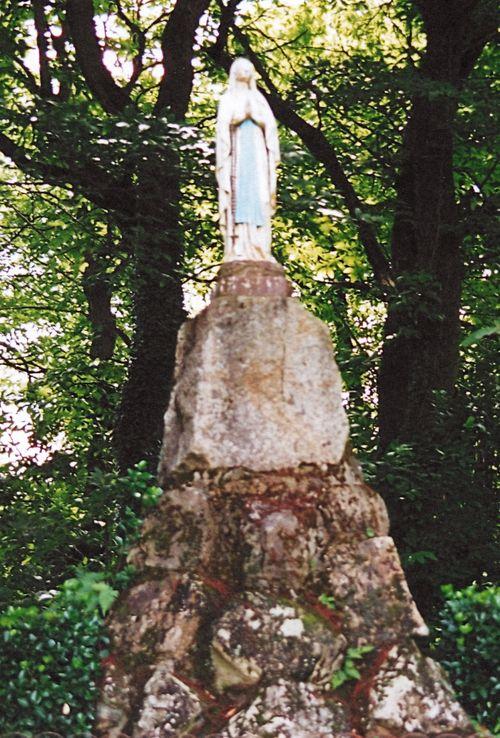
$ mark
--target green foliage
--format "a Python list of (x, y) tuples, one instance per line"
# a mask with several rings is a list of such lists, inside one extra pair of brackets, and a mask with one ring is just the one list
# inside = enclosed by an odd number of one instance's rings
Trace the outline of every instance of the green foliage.
[(497, 463), (495, 456), (498, 445), (498, 402), (494, 399), (499, 390), (495, 385), (495, 352), (490, 339), (485, 339), (480, 346), (474, 347), (475, 357), (467, 358), (453, 398), (448, 393), (436, 394), (435, 424), (431, 432), (423, 427), (420, 444), (394, 444), (377, 458), (370, 481), (381, 491), (388, 505), (392, 531), (405, 567), (409, 584), (425, 617), (433, 619), (441, 605), (440, 587), (445, 580), (460, 588), (473, 581), (483, 582), (491, 580), (493, 563), (496, 558), (496, 507), (495, 492)]
[(360, 679), (361, 674), (356, 663), (364, 659), (365, 656), (373, 650), (373, 646), (369, 645), (364, 646), (348, 648), (341, 667), (332, 674), (331, 681), (331, 685), (333, 689), (336, 689), (343, 685), (347, 681)]
[(0, 687), (1, 712), (0, 731), (20, 731), (29, 736), (34, 732), (50, 730), (65, 736), (91, 730), (93, 721), (93, 708), (98, 692), (97, 682), (100, 672), (100, 662), (108, 653), (106, 649), (108, 641), (103, 624), (103, 615), (109, 608), (118, 593), (104, 579), (102, 574), (80, 571), (76, 577), (64, 583), (60, 591), (47, 593), (39, 598), (38, 603), (27, 607), (10, 607), (0, 614), (0, 669), (2, 676)]
[(331, 610), (335, 610), (336, 606), (334, 597), (330, 595), (324, 593), (322, 594), (321, 594), (319, 598), (318, 597), (320, 603), (326, 607)]
[(451, 584), (442, 587), (446, 601), (439, 615), (432, 646), (434, 658), (439, 659), (448, 672), (454, 688), (462, 703), (470, 713), (481, 723), (498, 733), (500, 728), (500, 588), (492, 586), (480, 588), (475, 584), (457, 591)]
[(54, 587), (67, 578), (69, 566), (79, 563), (101, 571), (114, 571), (122, 561), (124, 552), (138, 531), (141, 512), (153, 506), (161, 492), (143, 463), (138, 464), (121, 477), (114, 470), (107, 472), (96, 469), (86, 478), (78, 473), (71, 473), (71, 467), (65, 466), (63, 471), (45, 478), (40, 473), (40, 469), (30, 467), (14, 479), (10, 478), (0, 509), (2, 524), (0, 531), (0, 564), (2, 572), (1, 602), (19, 601), (44, 587)]
[(63, 585), (63, 590), (69, 599), (80, 605), (88, 611), (100, 610), (103, 616), (104, 616), (111, 606), (117, 596), (118, 592), (105, 582), (103, 573), (99, 572), (88, 572), (82, 571), (76, 577), (66, 580)]
[(465, 338), (463, 340), (461, 345), (464, 347), (470, 346), (476, 343), (486, 336), (496, 335), (500, 335), (500, 320), (497, 320), (494, 325), (486, 326), (481, 327), (474, 331)]

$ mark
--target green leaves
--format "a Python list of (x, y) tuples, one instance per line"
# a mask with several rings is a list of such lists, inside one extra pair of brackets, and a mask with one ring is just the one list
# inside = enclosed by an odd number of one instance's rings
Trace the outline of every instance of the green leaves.
[(404, 559), (404, 563), (408, 566), (415, 564), (424, 564), (430, 561), (437, 561), (437, 555), (432, 551), (427, 551), (423, 550), (421, 551), (415, 551), (406, 555)]
[(66, 592), (71, 593), (71, 597), (77, 602), (81, 603), (84, 608), (89, 611), (93, 611), (99, 608), (103, 616), (107, 612), (118, 594), (118, 591), (114, 589), (104, 581), (105, 574), (100, 572), (88, 572), (84, 570), (79, 570), (77, 577), (65, 581), (63, 587)]
[(331, 610), (335, 610), (336, 606), (334, 597), (324, 593), (322, 594), (321, 594), (319, 598), (318, 597), (320, 603), (326, 607)]
[(366, 655), (372, 651), (374, 647), (371, 645), (366, 645), (355, 648), (355, 647), (348, 648), (342, 665), (338, 670), (334, 672), (331, 678), (331, 685), (333, 689), (337, 689), (346, 682), (352, 680), (357, 680), (361, 678), (361, 674), (356, 663), (363, 660)]
[(471, 333), (465, 338), (461, 341), (461, 346), (465, 348), (477, 343), (483, 338), (487, 336), (496, 335), (500, 335), (500, 320), (498, 320), (492, 325), (484, 326), (476, 330)]
[(458, 591), (449, 584), (441, 587), (446, 600), (434, 630), (433, 654), (447, 670), (453, 685), (464, 706), (482, 723), (494, 731), (498, 731), (500, 724), (500, 703), (498, 699), (500, 692), (500, 587), (492, 586), (481, 588), (474, 584)]
[(100, 673), (100, 661), (106, 654), (107, 638), (103, 625), (102, 614), (109, 606), (117, 593), (103, 580), (103, 576), (81, 570), (76, 578), (67, 581), (60, 590), (51, 592), (43, 603), (26, 607), (10, 607), (0, 615), (0, 631), (1, 635), (0, 664), (2, 679), (0, 686), (0, 700), (3, 706), (0, 718), (0, 731), (40, 732), (49, 729), (64, 735), (91, 730), (93, 721), (93, 707), (98, 691), (96, 683)]
[(61, 459), (61, 472), (54, 463), (48, 470), (49, 478), (45, 479), (37, 468), (30, 467), (11, 481), (3, 497), (4, 508), (0, 507), (4, 526), (0, 530), (0, 569), (2, 573), (2, 585), (0, 589), (0, 602), (21, 599), (40, 589), (40, 582), (44, 582), (46, 588), (56, 585), (68, 576), (68, 563), (61, 551), (74, 558), (75, 552), (83, 549), (86, 555), (82, 562), (98, 572), (81, 579), (79, 574), (67, 584), (82, 601), (88, 596), (93, 607), (101, 592), (101, 607), (108, 608), (111, 595), (102, 585), (103, 571), (113, 571), (119, 562), (123, 561), (125, 549), (137, 534), (141, 523), (141, 512), (154, 506), (161, 492), (152, 476), (141, 463), (120, 477), (114, 470), (107, 472), (96, 468), (89, 476), (79, 473)]

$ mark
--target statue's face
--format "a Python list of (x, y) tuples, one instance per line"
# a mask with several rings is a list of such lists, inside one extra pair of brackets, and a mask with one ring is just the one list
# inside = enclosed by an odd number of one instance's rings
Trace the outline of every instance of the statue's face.
[(234, 74), (237, 81), (249, 84), (252, 79), (254, 75), (254, 68), (252, 64), (248, 60), (244, 59), (239, 59), (234, 65)]

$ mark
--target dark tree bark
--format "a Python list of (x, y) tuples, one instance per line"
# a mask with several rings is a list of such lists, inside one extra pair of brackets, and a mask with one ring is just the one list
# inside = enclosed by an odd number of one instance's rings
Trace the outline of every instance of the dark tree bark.
[(88, 304), (88, 315), (92, 328), (92, 337), (90, 355), (92, 359), (109, 360), (113, 355), (118, 333), (116, 319), (111, 307), (112, 288), (108, 277), (105, 272), (106, 262), (90, 253), (86, 255), (87, 266), (82, 276), (83, 288)]
[(452, 390), (458, 365), (459, 313), (463, 271), (462, 230), (455, 198), (453, 175), (453, 146), (454, 122), (460, 90), (494, 28), (495, 14), (491, 1), (465, 3), (434, 0), (431, 2), (417, 2), (423, 17), (427, 38), (427, 45), (420, 69), (421, 93), (415, 95), (402, 146), (402, 160), (397, 186), (397, 202), (392, 237), (392, 264), (397, 286), (389, 301), (379, 385), (379, 427), (381, 448), (393, 441), (417, 441), (431, 429), (434, 390)]
[[(163, 432), (163, 418), (172, 385), (178, 329), (184, 319), (183, 295), (179, 269), (184, 239), (179, 227), (180, 177), (178, 157), (175, 151), (157, 152), (141, 166), (138, 178), (135, 219), (124, 226), (126, 237), (134, 242), (134, 261), (135, 273), (134, 302), (136, 322), (128, 377), (123, 389), (114, 438), (118, 463), (123, 470), (143, 459), (147, 460), (151, 470), (155, 470)], [(182, 121), (188, 109), (193, 80), (192, 58), (195, 33), (202, 15), (208, 7), (210, 0), (179, 0), (171, 14), (162, 34), (162, 48), (164, 56), (164, 73), (155, 108), (156, 113), (169, 113), (175, 121)]]
[(50, 34), (50, 30), (45, 13), (43, 0), (32, 0), (35, 27), (36, 31), (37, 42), (40, 73), (40, 89), (41, 93), (44, 97), (48, 97), (52, 92), (51, 87), (50, 68), (48, 52), (48, 38)]
[(159, 154), (160, 167), (153, 161), (148, 161), (142, 169), (137, 195), (135, 219), (123, 225), (123, 231), (134, 245), (134, 297), (135, 325), (128, 376), (124, 386), (114, 434), (115, 451), (119, 465), (123, 470), (143, 459), (147, 460), (150, 468), (155, 470), (163, 431), (163, 417), (170, 393), (174, 368), (177, 333), (184, 318), (182, 285), (180, 280), (179, 269), (182, 252), (182, 235), (179, 228), (179, 210), (180, 190), (179, 175), (174, 152), (168, 152), (168, 165)]
[(162, 46), (164, 73), (155, 108), (158, 112), (168, 108), (176, 120), (181, 120), (185, 116), (189, 102), (193, 81), (192, 59), (195, 36), (201, 17), (210, 4), (210, 0), (178, 0), (165, 27), (162, 36)]
[(115, 83), (111, 74), (104, 64), (95, 26), (93, 0), (67, 0), (67, 19), (74, 44), (78, 63), (89, 88), (94, 94), (108, 113), (119, 113), (130, 101), (129, 96), (125, 90)]

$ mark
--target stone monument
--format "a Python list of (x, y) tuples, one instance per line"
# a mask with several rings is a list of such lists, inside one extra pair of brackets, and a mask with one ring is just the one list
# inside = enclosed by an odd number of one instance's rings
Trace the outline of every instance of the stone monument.
[[(260, 147), (270, 135), (269, 162), (276, 163), (278, 149), (269, 111), (260, 104), (251, 74), (246, 88), (221, 103), (218, 169), (227, 254), (210, 306), (182, 327), (179, 340), (175, 386), (165, 420), (165, 434), (159, 473), (164, 493), (155, 509), (145, 519), (139, 541), (128, 555), (137, 572), (135, 583), (121, 597), (108, 619), (113, 646), (105, 667), (95, 733), (105, 738), (196, 738), (410, 738), (472, 736), (475, 730), (453, 695), (441, 667), (421, 653), (413, 640), (428, 631), (410, 595), (393, 541), (383, 500), (365, 482), (349, 445), (347, 420), (341, 401), (341, 379), (333, 357), (328, 329), (294, 298), (282, 270), (270, 257), (270, 215), (273, 204), (273, 177), (261, 186), (263, 224), (238, 220), (234, 161), (235, 127), (244, 117), (234, 112), (249, 105), (260, 129)], [(233, 77), (243, 83), (238, 70)]]

